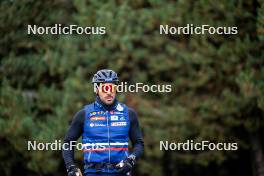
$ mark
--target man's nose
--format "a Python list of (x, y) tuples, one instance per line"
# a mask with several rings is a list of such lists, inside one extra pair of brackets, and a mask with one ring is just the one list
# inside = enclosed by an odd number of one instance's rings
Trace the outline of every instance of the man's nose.
[(113, 92), (109, 91), (107, 93), (108, 96), (112, 95), (112, 93)]

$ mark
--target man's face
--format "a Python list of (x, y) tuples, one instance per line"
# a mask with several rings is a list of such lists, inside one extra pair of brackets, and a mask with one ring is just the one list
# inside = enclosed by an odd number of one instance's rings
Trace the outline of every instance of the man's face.
[(97, 94), (98, 94), (102, 102), (108, 105), (112, 104), (113, 103), (116, 96), (116, 85), (112, 83), (102, 83), (97, 90)]

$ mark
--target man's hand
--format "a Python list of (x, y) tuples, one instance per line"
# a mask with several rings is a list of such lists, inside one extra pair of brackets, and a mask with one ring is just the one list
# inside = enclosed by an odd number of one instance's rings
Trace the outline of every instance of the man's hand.
[(116, 165), (118, 169), (118, 172), (121, 173), (125, 174), (132, 170), (132, 169), (135, 164), (135, 156), (133, 155), (128, 156), (123, 162), (123, 160), (119, 163)]
[(67, 169), (68, 175), (69, 176), (82, 176), (82, 174), (79, 168), (74, 165), (72, 165)]

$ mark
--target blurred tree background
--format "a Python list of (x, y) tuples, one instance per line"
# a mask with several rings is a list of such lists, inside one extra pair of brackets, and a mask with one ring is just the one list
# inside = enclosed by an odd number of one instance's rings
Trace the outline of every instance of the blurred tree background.
[[(217, 2), (212, 0), (183, 1), (141, 0), (118, 0), (112, 1), (98, 0), (48, 0), (44, 1), (24, 0), (1, 0), (0, 5), (0, 55), (1, 59), (0, 72), (1, 76), (0, 137), (0, 175), (24, 175), (61, 176), (66, 174), (60, 151), (27, 151), (27, 140), (36, 140), (40, 142), (50, 142), (63, 139), (73, 115), (86, 104), (94, 100), (93, 88), (91, 84), (91, 77), (98, 69), (109, 68), (118, 72), (121, 80), (131, 83), (140, 82), (147, 84), (171, 84), (174, 90), (170, 93), (121, 93), (118, 98), (138, 111), (145, 142), (145, 152), (133, 175), (156, 176), (164, 175), (183, 176), (232, 176), (236, 175), (251, 176), (264, 176), (263, 136), (264, 113), (264, 0), (235, 1), (223, 0)], [(106, 26), (107, 35), (27, 35), (27, 25), (52, 26), (56, 23), (66, 25), (75, 24), (81, 26)], [(214, 142), (237, 142), (240, 148), (236, 151), (159, 151), (159, 141), (184, 142), (188, 139), (196, 141), (207, 140)], [(159, 35), (159, 25), (184, 26), (189, 23), (199, 26), (205, 24), (213, 26), (237, 26), (239, 30), (238, 35)], [(82, 162), (82, 154), (80, 150), (76, 156), (77, 161)]]

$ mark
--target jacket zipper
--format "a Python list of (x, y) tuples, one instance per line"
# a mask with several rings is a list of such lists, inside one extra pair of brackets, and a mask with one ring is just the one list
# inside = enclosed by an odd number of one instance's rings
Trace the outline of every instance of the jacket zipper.
[(109, 130), (110, 126), (109, 128), (109, 121), (108, 123), (109, 117), (108, 110), (107, 112), (107, 121), (108, 135), (108, 140), (109, 154), (109, 164), (111, 160), (110, 159), (110, 135)]

